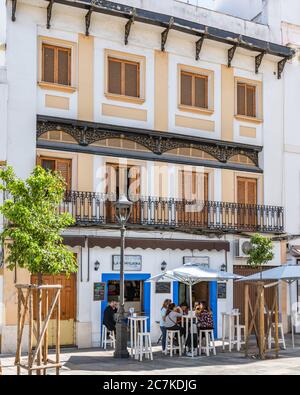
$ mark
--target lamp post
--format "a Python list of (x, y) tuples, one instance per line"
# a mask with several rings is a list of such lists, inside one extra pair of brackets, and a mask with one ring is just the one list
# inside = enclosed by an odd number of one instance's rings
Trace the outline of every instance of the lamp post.
[(125, 320), (124, 297), (124, 264), (125, 242), (125, 238), (126, 224), (131, 214), (132, 202), (128, 201), (125, 195), (121, 195), (119, 199), (115, 204), (115, 214), (117, 220), (121, 226), (121, 244), (120, 267), (120, 303), (117, 321), (116, 326), (116, 347), (114, 355), (115, 358), (128, 358), (129, 356), (127, 345), (127, 326)]

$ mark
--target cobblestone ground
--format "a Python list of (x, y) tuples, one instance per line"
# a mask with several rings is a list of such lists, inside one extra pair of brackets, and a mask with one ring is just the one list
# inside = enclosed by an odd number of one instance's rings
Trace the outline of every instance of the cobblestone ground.
[[(227, 351), (223, 352), (220, 346), (217, 350), (217, 356), (189, 358), (190, 357), (175, 357), (163, 356), (159, 347), (154, 347), (154, 361), (145, 360), (140, 362), (133, 359), (125, 360), (117, 360), (113, 358), (113, 352), (96, 349), (83, 350), (67, 349), (62, 351), (61, 358), (63, 365), (61, 375), (174, 375), (253, 375), (300, 375), (300, 336), (297, 339), (297, 347), (294, 351), (291, 347), (290, 339), (288, 339), (288, 349), (280, 351), (280, 359), (268, 359), (264, 361), (260, 361), (252, 357), (245, 358), (243, 353), (230, 353)], [(16, 375), (16, 370), (14, 363), (14, 356), (1, 356), (3, 375)], [(54, 371), (49, 371), (49, 374), (54, 374)], [(27, 374), (24, 370), (22, 374)]]

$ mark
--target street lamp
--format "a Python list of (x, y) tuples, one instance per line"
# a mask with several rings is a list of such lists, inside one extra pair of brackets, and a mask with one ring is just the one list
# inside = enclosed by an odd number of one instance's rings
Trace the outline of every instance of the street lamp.
[(125, 320), (124, 297), (124, 264), (125, 242), (125, 234), (126, 228), (125, 226), (131, 214), (132, 202), (128, 201), (127, 197), (125, 195), (121, 195), (118, 201), (114, 204), (116, 218), (121, 226), (121, 245), (120, 268), (120, 301), (119, 312), (116, 325), (116, 347), (114, 355), (115, 358), (128, 358), (129, 356), (127, 345), (127, 326)]

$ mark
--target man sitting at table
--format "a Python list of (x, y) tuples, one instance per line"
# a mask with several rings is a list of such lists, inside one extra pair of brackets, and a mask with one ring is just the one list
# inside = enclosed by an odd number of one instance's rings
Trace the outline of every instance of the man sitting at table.
[(103, 325), (105, 325), (108, 331), (115, 332), (116, 330), (116, 324), (115, 315), (117, 312), (117, 302), (115, 301), (111, 301), (107, 306), (104, 312), (103, 323)]

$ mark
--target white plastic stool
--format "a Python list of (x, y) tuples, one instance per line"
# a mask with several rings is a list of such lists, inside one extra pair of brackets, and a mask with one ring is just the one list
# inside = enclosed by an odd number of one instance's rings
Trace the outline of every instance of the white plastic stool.
[[(115, 348), (115, 335), (114, 331), (108, 331), (107, 327), (104, 325), (102, 325), (102, 332), (101, 347), (105, 350), (107, 349), (107, 345), (109, 345), (114, 348)], [(109, 338), (107, 338), (107, 333), (109, 336)]]
[[(214, 355), (216, 355), (216, 351), (214, 335), (214, 331), (212, 330), (200, 330), (199, 337), (199, 342), (200, 356), (203, 350), (205, 351), (207, 356), (211, 355), (210, 354), (211, 349), (212, 350)], [(202, 346), (202, 335), (204, 334), (205, 343), (205, 347)], [(211, 337), (211, 341), (210, 342), (209, 336)]]
[[(286, 344), (284, 334), (283, 325), (284, 324), (280, 323), (278, 325), (278, 331), (279, 329), (281, 340), (279, 337), (279, 344), (282, 344), (284, 350), (285, 348), (286, 350)], [(275, 323), (272, 324), (272, 328), (270, 328), (270, 330), (268, 338), (268, 345), (270, 350), (272, 348), (272, 344), (276, 342), (275, 341), (274, 337), (272, 337), (272, 329), (273, 329), (275, 333)]]
[(152, 346), (151, 343), (151, 337), (149, 332), (145, 332), (147, 333), (138, 333), (137, 351), (137, 355), (140, 361), (142, 361), (143, 357), (144, 353), (145, 354), (147, 359), (149, 359), (153, 360)]
[[(180, 356), (182, 356), (182, 348), (181, 339), (180, 330), (167, 330), (166, 339), (166, 347), (165, 352), (166, 356), (169, 350), (170, 352), (170, 356), (173, 357), (173, 352), (174, 352), (178, 351)], [(174, 343), (174, 338), (176, 334), (178, 338), (178, 345), (177, 347)]]
[[(237, 335), (237, 351), (240, 351), (241, 349), (241, 345), (245, 345), (245, 333), (246, 329), (245, 325), (237, 325), (235, 328)], [(242, 339), (243, 337), (243, 341)]]

